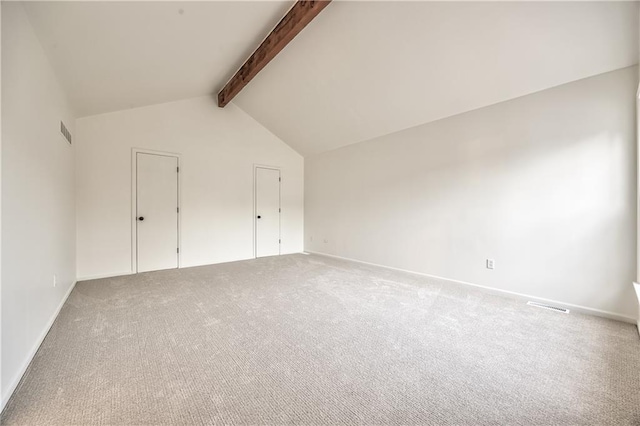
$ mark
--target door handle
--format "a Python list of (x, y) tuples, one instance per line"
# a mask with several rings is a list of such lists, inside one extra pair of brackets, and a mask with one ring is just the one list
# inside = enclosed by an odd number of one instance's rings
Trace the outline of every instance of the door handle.
[(137, 219), (140, 221), (144, 221), (144, 216), (143, 218), (142, 216)]
[(257, 219), (260, 219), (262, 217), (259, 215), (258, 214)]

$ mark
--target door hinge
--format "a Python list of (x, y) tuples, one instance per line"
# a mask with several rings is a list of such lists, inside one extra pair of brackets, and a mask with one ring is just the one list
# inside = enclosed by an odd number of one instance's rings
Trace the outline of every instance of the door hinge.
[(281, 239), (279, 239), (279, 244), (281, 244)]
[(179, 167), (177, 167), (177, 173), (179, 173)]
[(177, 248), (177, 253), (179, 253), (179, 248)]
[(279, 177), (279, 182), (281, 182), (281, 177)]
[(179, 207), (177, 207), (177, 213), (179, 213)]
[(279, 213), (281, 213), (281, 208), (279, 208)]

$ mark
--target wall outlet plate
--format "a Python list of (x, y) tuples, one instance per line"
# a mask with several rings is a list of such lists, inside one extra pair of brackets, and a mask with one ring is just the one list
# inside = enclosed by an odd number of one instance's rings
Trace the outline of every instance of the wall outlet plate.
[(489, 269), (495, 269), (495, 260), (493, 259), (487, 259), (486, 262), (486, 268)]

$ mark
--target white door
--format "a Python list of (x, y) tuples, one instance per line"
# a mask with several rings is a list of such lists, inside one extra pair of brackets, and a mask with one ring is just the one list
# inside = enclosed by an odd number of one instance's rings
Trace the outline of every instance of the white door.
[(137, 271), (141, 272), (177, 268), (178, 264), (178, 157), (141, 153), (136, 153), (136, 223), (137, 259)]
[(275, 169), (261, 168), (256, 168), (256, 257), (272, 256), (280, 254), (280, 171)]

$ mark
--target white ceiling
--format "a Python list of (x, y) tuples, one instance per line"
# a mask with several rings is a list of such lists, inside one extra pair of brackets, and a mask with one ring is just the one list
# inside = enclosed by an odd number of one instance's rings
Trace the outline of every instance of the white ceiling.
[(236, 98), (235, 103), (303, 155), (310, 155), (379, 136), (593, 75), (638, 63), (638, 3), (577, 2), (494, 2), (461, 3), (457, 2), (333, 2)]
[[(310, 155), (372, 138), (593, 75), (638, 63), (638, 2), (333, 2), (243, 90), (234, 102), (303, 155)], [(215, 93), (235, 71), (294, 2), (32, 2), (24, 4), (36, 31), (74, 106), (82, 116)]]
[(113, 1), (67, 2), (48, 1), (23, 3), (32, 24), (78, 115), (85, 116), (209, 94), (214, 92), (228, 80), (293, 4), (293, 0), (281, 1), (235, 2), (117, 2)]

